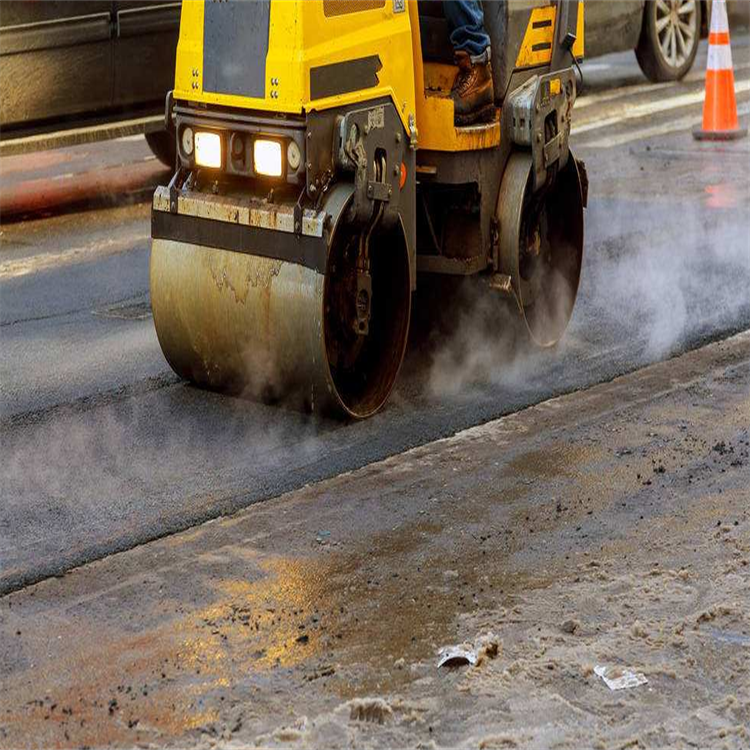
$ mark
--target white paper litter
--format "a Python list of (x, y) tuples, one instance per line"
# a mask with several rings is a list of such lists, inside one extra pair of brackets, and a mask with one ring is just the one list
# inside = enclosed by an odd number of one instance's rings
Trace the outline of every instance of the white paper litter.
[(594, 673), (601, 678), (612, 691), (631, 688), (648, 683), (647, 678), (641, 673), (637, 673), (622, 667), (598, 665), (594, 667)]
[(477, 650), (459, 646), (453, 646), (441, 649), (439, 653), (439, 660), (437, 665), (438, 669), (444, 666), (455, 667), (453, 666), (467, 665), (476, 666), (478, 659)]

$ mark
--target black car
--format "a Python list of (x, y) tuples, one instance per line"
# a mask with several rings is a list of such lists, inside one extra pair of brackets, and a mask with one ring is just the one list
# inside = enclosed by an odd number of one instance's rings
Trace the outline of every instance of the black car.
[(165, 95), (173, 86), (176, 47), (179, 33), (180, 3), (142, 0), (1, 0), (0, 5), (0, 131), (3, 140), (42, 133), (47, 130), (78, 129), (104, 122), (123, 121), (140, 122), (152, 149), (163, 162), (174, 164), (173, 138), (160, 126), (156, 116), (163, 112)]

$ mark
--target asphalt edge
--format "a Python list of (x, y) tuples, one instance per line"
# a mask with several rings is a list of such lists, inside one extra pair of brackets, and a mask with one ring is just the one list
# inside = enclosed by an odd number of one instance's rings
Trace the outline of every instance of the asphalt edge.
[[(306, 485), (293, 487), (275, 495), (248, 499), (246, 492), (229, 493), (204, 512), (195, 513), (163, 528), (161, 533), (136, 534), (115, 542), (105, 551), (98, 545), (77, 550), (66, 560), (48, 563), (33, 571), (12, 571), (0, 577), (0, 598), (52, 578), (61, 578), (79, 568), (222, 519), (232, 518), (247, 512), (255, 503), (277, 501), (310, 487), (364, 470), (371, 471), (387, 467), (400, 458), (417, 457), (446, 446), (452, 447), (479, 440), (492, 439), (493, 435), (506, 433), (505, 426), (529, 413), (533, 414), (563, 408), (584, 398), (596, 405), (579, 425), (603, 415), (615, 413), (674, 391), (687, 388), (717, 369), (750, 361), (750, 329), (676, 356), (587, 387), (566, 392), (479, 425), (468, 427), (454, 433), (402, 451), (339, 474), (325, 477)], [(644, 381), (651, 386), (633, 387)]]

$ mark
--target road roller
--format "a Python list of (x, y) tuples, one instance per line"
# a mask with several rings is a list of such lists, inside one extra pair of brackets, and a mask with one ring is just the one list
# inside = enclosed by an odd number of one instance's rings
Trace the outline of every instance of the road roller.
[(570, 151), (569, 141), (578, 67), (584, 51), (584, 3), (567, 0), (498, 0), (484, 3), (485, 25), (490, 36), (495, 110), (479, 124), (457, 128), (450, 91), (457, 72), (441, 3), (408, 0), (187, 0), (183, 1), (174, 90), (167, 96), (166, 117), (178, 143), (176, 171), (169, 185), (158, 188), (153, 198), (150, 286), (154, 324), (164, 356), (177, 374), (199, 386), (361, 419), (373, 415), (388, 401), (407, 347), (413, 293), (425, 275), (473, 276), (509, 301), (536, 345), (550, 348), (561, 338), (572, 313), (581, 272), (587, 183), (585, 167)]

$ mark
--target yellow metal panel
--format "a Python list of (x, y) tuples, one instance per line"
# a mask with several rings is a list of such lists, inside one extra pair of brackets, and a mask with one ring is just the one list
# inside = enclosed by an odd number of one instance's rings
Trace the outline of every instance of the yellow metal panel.
[(440, 91), (449, 93), (452, 88), (453, 83), (458, 72), (458, 67), (450, 64), (428, 62), (424, 64), (424, 83), (425, 89), (429, 92)]
[[(257, 98), (208, 92), (202, 89), (204, 0), (184, 0), (175, 76), (175, 99), (273, 112), (298, 113), (315, 109), (321, 110), (386, 97), (392, 98), (406, 128), (409, 116), (415, 114), (415, 102), (411, 28), (408, 12), (394, 13), (393, 4), (368, 2), (369, 7), (354, 13), (325, 16), (324, 0), (272, 0), (269, 29), (269, 46), (266, 61), (266, 98)], [(378, 55), (382, 63), (377, 86), (313, 101), (310, 94), (310, 69), (316, 67), (371, 56)]]
[(497, 147), (500, 143), (500, 127), (499, 116), (493, 123), (457, 128), (454, 124), (454, 109), (452, 100), (446, 95), (428, 95), (421, 110), (421, 118), (418, 122), (419, 132), (419, 149), (453, 152), (477, 150)]
[[(322, 14), (322, 0), (290, 1), (280, 0), (271, 2), (269, 26), (269, 49), (266, 60), (266, 74), (268, 82), (265, 99), (207, 92), (203, 90), (203, 48), (204, 0), (183, 0), (179, 41), (177, 51), (175, 83), (175, 99), (275, 112), (300, 113), (305, 106), (301, 46), (303, 19), (298, 13), (298, 6), (319, 5)], [(278, 81), (278, 85), (270, 85), (271, 80)]]
[(518, 56), (515, 67), (519, 69), (550, 64), (554, 39), (554, 28), (556, 17), (556, 7), (552, 5), (533, 9)]
[(580, 2), (577, 24), (577, 31), (576, 40), (572, 51), (578, 61), (583, 60), (585, 53), (585, 2)]
[[(533, 9), (516, 62), (515, 67), (519, 69), (548, 65), (551, 61), (556, 19), (556, 6), (551, 5)], [(584, 57), (585, 3), (581, 2), (579, 8), (576, 41), (573, 47), (573, 53), (578, 60)]]
[[(412, 52), (412, 37), (409, 16), (406, 12), (394, 13), (392, 3), (388, 3), (382, 8), (329, 18), (324, 17), (321, 1), (302, 0), (298, 3), (304, 8), (304, 21), (302, 47), (307, 72), (305, 76), (305, 92), (306, 108), (325, 109), (355, 103), (365, 102), (380, 97), (391, 97), (405, 125), (408, 128), (408, 116), (415, 114), (414, 76)], [(311, 101), (309, 89), (309, 68), (366, 57), (377, 54), (383, 66), (378, 73), (379, 86)]]

